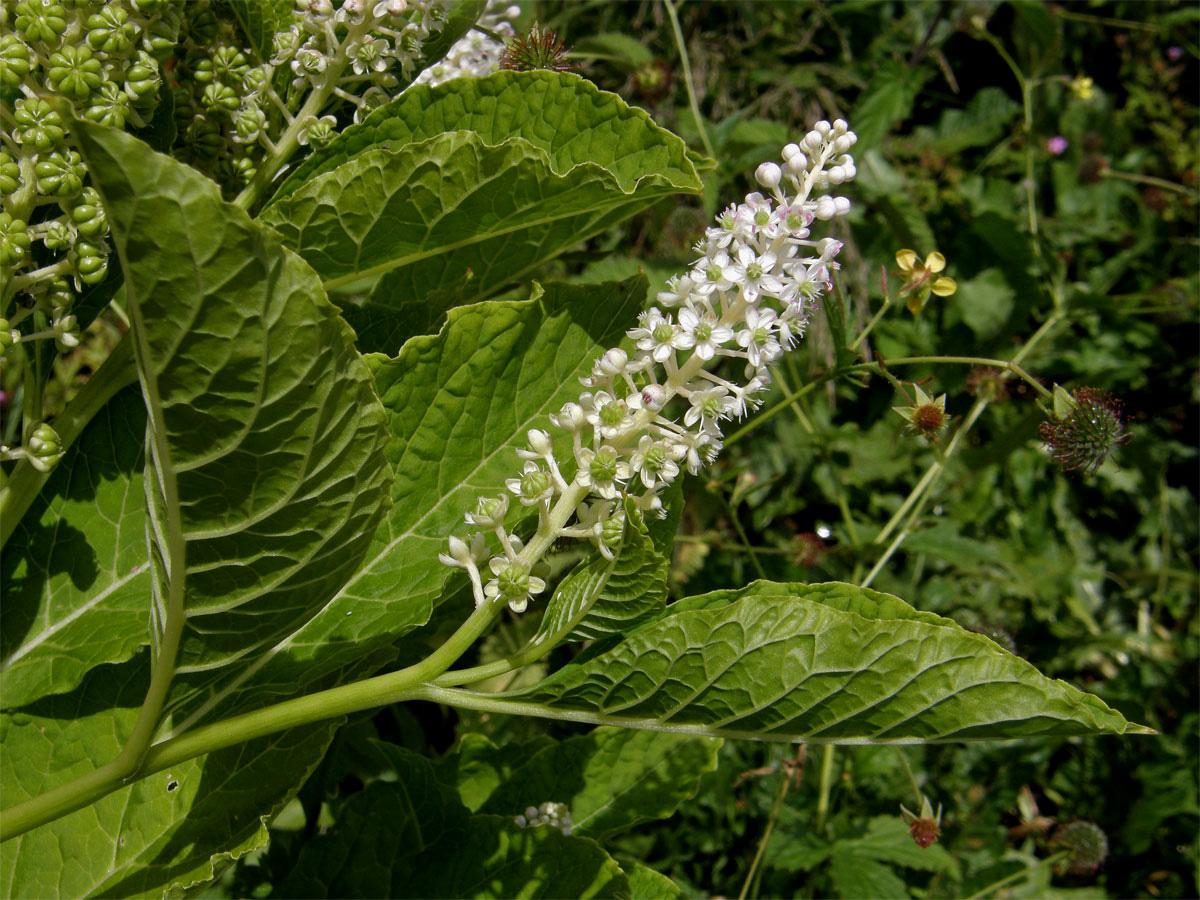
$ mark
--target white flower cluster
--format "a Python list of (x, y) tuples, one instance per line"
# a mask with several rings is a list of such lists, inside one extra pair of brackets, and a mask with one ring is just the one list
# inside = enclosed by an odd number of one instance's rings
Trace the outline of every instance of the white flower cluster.
[[(517, 452), (524, 464), (520, 474), (506, 481), (508, 493), (539, 512), (539, 528), (527, 547), (504, 527), (510, 495), (480, 498), (476, 510), (466, 515), (467, 524), (482, 530), (465, 540), (452, 536), (441, 562), (468, 571), (478, 605), (503, 600), (517, 613), (546, 585), (535, 573), (545, 551), (558, 537), (589, 538), (608, 559), (624, 534), (625, 500), (643, 511), (662, 510), (658, 492), (678, 476), (683, 464), (694, 473), (714, 458), (722, 446), (722, 422), (757, 407), (770, 383), (769, 367), (801, 337), (821, 295), (829, 288), (841, 243), (832, 238), (813, 239), (812, 223), (845, 215), (850, 207), (848, 199), (827, 192), (856, 176), (850, 150), (857, 138), (844, 121), (820, 122), (798, 142), (783, 147), (781, 164), (766, 161), (754, 173), (766, 193), (755, 192), (723, 212), (695, 248), (699, 258), (687, 274), (674, 277), (628, 335), (634, 355), (618, 347), (605, 352), (582, 381), (587, 390), (549, 419), (571, 441), (574, 469), (568, 481), (555, 457), (550, 433), (531, 429), (527, 447)], [(489, 555), (486, 529), (495, 533), (502, 551), (487, 562), (494, 577), (484, 586), (478, 567)], [(708, 370), (723, 358), (739, 361), (742, 378), (728, 378)]]
[[(496, 71), (506, 44), (481, 31), (473, 30), (453, 45), (443, 60), (426, 69), (416, 80), (417, 84), (437, 85), (457, 77), (482, 77)], [(511, 38), (515, 33), (513, 26), (509, 20), (518, 18), (521, 11), (519, 5), (513, 4), (508, 0), (490, 0), (478, 21), (478, 25), (495, 35)]]
[(571, 835), (573, 827), (572, 819), (568, 806), (563, 803), (548, 801), (537, 807), (531, 806), (526, 809), (524, 814), (516, 816), (514, 822), (521, 827), (532, 827), (540, 825), (548, 825), (559, 829), (564, 835)]

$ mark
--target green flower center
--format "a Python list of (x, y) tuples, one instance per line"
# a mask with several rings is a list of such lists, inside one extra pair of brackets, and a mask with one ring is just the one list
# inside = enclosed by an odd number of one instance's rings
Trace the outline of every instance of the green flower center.
[(619, 425), (624, 421), (625, 415), (625, 411), (619, 403), (615, 402), (610, 402), (601, 407), (598, 415), (603, 426), (614, 427)]

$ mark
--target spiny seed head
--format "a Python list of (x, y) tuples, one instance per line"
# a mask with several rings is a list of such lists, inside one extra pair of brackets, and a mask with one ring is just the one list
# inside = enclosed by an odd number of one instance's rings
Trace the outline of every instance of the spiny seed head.
[(1089, 874), (1095, 872), (1108, 854), (1108, 843), (1106, 833), (1093, 822), (1077, 821), (1061, 826), (1050, 840), (1053, 847), (1067, 850), (1069, 855), (1060, 865), (1059, 870), (1072, 874)]
[(526, 33), (512, 39), (507, 45), (499, 61), (499, 68), (520, 71), (547, 70), (563, 72), (576, 68), (566, 60), (567, 49), (554, 31), (534, 23)]
[(1133, 436), (1125, 430), (1120, 402), (1104, 391), (1088, 387), (1079, 388), (1070, 394), (1056, 385), (1054, 397), (1055, 413), (1053, 420), (1041, 423), (1039, 433), (1061, 471), (1085, 470), (1087, 474), (1094, 474), (1107, 457), (1113, 454), (1118, 446), (1127, 442)]

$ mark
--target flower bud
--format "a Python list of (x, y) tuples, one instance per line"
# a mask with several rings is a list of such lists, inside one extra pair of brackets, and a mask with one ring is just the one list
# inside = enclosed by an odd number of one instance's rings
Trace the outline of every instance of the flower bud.
[(628, 357), (627, 353), (619, 348), (612, 348), (605, 353), (598, 362), (598, 367), (603, 374), (612, 376), (623, 374), (628, 364)]
[(769, 189), (773, 189), (777, 187), (781, 181), (782, 173), (780, 166), (773, 162), (764, 162), (756, 169), (755, 178), (760, 185)]
[(530, 449), (536, 454), (541, 457), (545, 457), (552, 454), (552, 441), (549, 435), (544, 431), (537, 429), (532, 429), (527, 432), (527, 437)]
[(659, 385), (655, 384), (645, 386), (641, 393), (642, 407), (653, 412), (657, 412), (662, 409), (667, 400), (667, 393), (666, 389)]
[(586, 423), (586, 413), (582, 406), (573, 402), (566, 402), (559, 413), (550, 415), (551, 422), (557, 427), (569, 432), (579, 432)]

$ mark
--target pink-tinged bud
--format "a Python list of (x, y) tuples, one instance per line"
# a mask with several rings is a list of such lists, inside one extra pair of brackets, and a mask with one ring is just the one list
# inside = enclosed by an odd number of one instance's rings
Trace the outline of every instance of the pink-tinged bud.
[(655, 384), (646, 386), (642, 391), (641, 395), (643, 408), (655, 412), (661, 410), (667, 401), (667, 393), (666, 389), (659, 385)]
[(778, 186), (782, 177), (782, 172), (778, 164), (771, 162), (764, 162), (756, 169), (755, 176), (758, 183), (764, 187), (772, 190)]

